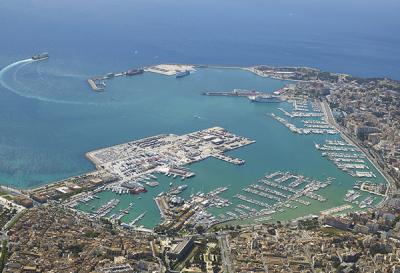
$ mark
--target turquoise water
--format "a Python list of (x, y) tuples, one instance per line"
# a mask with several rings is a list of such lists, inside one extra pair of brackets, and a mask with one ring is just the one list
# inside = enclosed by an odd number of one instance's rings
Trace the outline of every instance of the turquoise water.
[[(18, 101), (23, 109), (17, 118), (11, 115), (1, 118), (1, 126), (12, 124), (1, 136), (2, 158), (9, 159), (0, 161), (0, 179), (8, 184), (21, 187), (29, 187), (89, 171), (95, 168), (83, 155), (88, 151), (157, 134), (166, 133), (182, 134), (215, 126), (221, 126), (236, 134), (253, 139), (256, 143), (227, 153), (246, 160), (246, 165), (236, 166), (214, 159), (210, 159), (189, 166), (197, 174), (194, 178), (184, 181), (162, 176), (158, 179), (161, 185), (140, 196), (126, 195), (119, 196), (122, 201), (112, 213), (125, 208), (133, 201), (134, 206), (130, 214), (121, 219), (128, 222), (146, 210), (147, 215), (140, 223), (146, 226), (154, 226), (159, 220), (159, 213), (153, 199), (156, 194), (167, 189), (170, 181), (177, 185), (184, 183), (190, 186), (181, 196), (186, 197), (199, 191), (207, 192), (221, 186), (229, 186), (229, 190), (221, 195), (239, 203), (232, 196), (248, 185), (255, 182), (266, 173), (280, 170), (289, 171), (322, 180), (330, 176), (337, 178), (333, 185), (322, 191), (329, 201), (322, 203), (314, 202), (309, 206), (287, 211), (278, 217), (286, 219), (312, 213), (341, 204), (345, 192), (353, 186), (355, 179), (339, 170), (330, 162), (321, 156), (319, 151), (314, 148), (314, 141), (322, 142), (327, 136), (304, 136), (295, 134), (266, 114), (272, 112), (282, 115), (276, 107), (292, 108), (288, 103), (270, 104), (255, 104), (244, 98), (211, 97), (200, 95), (205, 91), (229, 91), (235, 88), (250, 89), (271, 92), (283, 86), (286, 82), (259, 77), (247, 71), (236, 69), (203, 68), (182, 79), (149, 73), (139, 76), (118, 78), (107, 81), (107, 90), (101, 93), (91, 91), (87, 84), (85, 75), (53, 70), (53, 60), (39, 62), (23, 61), (2, 70), (0, 77), (1, 83), (7, 90), (1, 93), (4, 98)], [(117, 195), (111, 192), (102, 192), (100, 198), (79, 207), (85, 211), (96, 208)], [(216, 215), (228, 209), (211, 209)], [(375, 181), (384, 181), (380, 176)]]

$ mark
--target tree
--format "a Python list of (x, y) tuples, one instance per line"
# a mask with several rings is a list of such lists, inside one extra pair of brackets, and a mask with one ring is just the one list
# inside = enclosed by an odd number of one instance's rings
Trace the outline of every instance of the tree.
[(200, 225), (197, 225), (196, 228), (195, 227), (197, 233), (199, 234), (203, 234), (205, 230), (204, 226)]

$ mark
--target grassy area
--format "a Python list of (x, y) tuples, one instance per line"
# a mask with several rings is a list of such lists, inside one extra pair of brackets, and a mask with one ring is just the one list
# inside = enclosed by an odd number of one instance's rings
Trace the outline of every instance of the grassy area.
[(3, 272), (5, 264), (6, 264), (8, 258), (8, 254), (7, 241), (4, 240), (2, 243), (2, 247), (0, 255), (0, 272)]
[(14, 200), (13, 199), (11, 195), (3, 195), (2, 197), (10, 201)]
[(12, 228), (27, 212), (28, 210), (25, 209), (23, 210), (16, 215), (15, 216), (10, 223), (7, 228), (8, 229)]
[(179, 263), (175, 264), (174, 266), (174, 270), (178, 270), (181, 271), (184, 267), (185, 269), (185, 265), (186, 261), (190, 261), (196, 253), (198, 250), (198, 246), (195, 246), (193, 249), (186, 258)]
[(323, 227), (319, 230), (327, 236), (333, 237), (334, 236), (344, 236), (347, 232), (345, 231), (330, 227)]

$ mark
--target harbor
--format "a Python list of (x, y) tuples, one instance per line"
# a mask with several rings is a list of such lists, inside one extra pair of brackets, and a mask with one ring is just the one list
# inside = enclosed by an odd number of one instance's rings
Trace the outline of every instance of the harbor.
[[(204, 219), (210, 223), (231, 221), (241, 223), (272, 217), (272, 221), (293, 219), (301, 215), (317, 214), (322, 210), (343, 205), (346, 192), (360, 179), (380, 184), (384, 182), (362, 153), (337, 150), (323, 151), (315, 148), (315, 144), (342, 147), (339, 143), (326, 143), (325, 140), (340, 141), (340, 134), (294, 134), (279, 122), (265, 116), (272, 113), (285, 119), (298, 128), (305, 129), (325, 129), (311, 126), (318, 125), (326, 127), (325, 117), (294, 117), (286, 116), (278, 107), (290, 113), (305, 112), (316, 113), (320, 111), (314, 102), (296, 99), (296, 110), (293, 101), (284, 101), (277, 103), (251, 103), (250, 98), (238, 99), (210, 96), (198, 96), (205, 90), (263, 90), (267, 95), (288, 83), (278, 83), (236, 70), (196, 68), (196, 72), (181, 80), (155, 73), (144, 73), (137, 82), (139, 88), (133, 92), (116, 92), (118, 85), (132, 87), (132, 80), (115, 81), (107, 87), (111, 92), (105, 92), (100, 96), (91, 96), (91, 100), (100, 101), (104, 100), (120, 109), (121, 124), (114, 122), (106, 132), (102, 123), (115, 116), (108, 106), (98, 107), (87, 106), (88, 111), (107, 109), (101, 117), (101, 122), (84, 125), (98, 132), (96, 137), (91, 137), (91, 143), (81, 144), (103, 152), (91, 159), (101, 174), (87, 177), (84, 182), (68, 181), (38, 193), (40, 199), (42, 193), (57, 197), (70, 194), (74, 191), (86, 191), (82, 195), (82, 202), (71, 203), (72, 208), (85, 213), (93, 213), (113, 199), (121, 200), (105, 217), (128, 224), (146, 211), (142, 219), (136, 224), (152, 228), (161, 222), (162, 216), (154, 198), (163, 192), (175, 193), (173, 203), (177, 205), (188, 200), (193, 196), (205, 195), (220, 187), (227, 187), (227, 190), (217, 195), (215, 205), (201, 205), (205, 210), (199, 210), (195, 219)], [(335, 177), (330, 186), (308, 193), (274, 209), (274, 204), (282, 202), (296, 195), (296, 189), (309, 184), (299, 179), (286, 180), (285, 176), (277, 176), (278, 182), (271, 178), (261, 183), (257, 182), (264, 173), (287, 172), (296, 174), (301, 167), (303, 177), (311, 177), (322, 182), (328, 177)], [(220, 125), (225, 124), (226, 137), (215, 135), (212, 140), (202, 136), (185, 141), (187, 135)], [(338, 157), (337, 162), (343, 164), (365, 164), (369, 169), (352, 168), (346, 173), (328, 159), (328, 155)], [(146, 97), (160, 107), (156, 112), (150, 110), (142, 100), (134, 105), (119, 105), (120, 101), (136, 101)], [(76, 164), (86, 166), (89, 172), (93, 167), (88, 160), (75, 160)], [(369, 175), (362, 172), (374, 172), (377, 177), (352, 177), (350, 170), (359, 175)], [(111, 147), (105, 139), (115, 134), (126, 137), (116, 138)], [(155, 81), (163, 86), (162, 90), (145, 87)], [(252, 141), (251, 145), (241, 145), (240, 136)], [(382, 196), (376, 195), (372, 207), (381, 201)], [(231, 142), (230, 134), (234, 134), (238, 141)], [(138, 130), (135, 124), (140, 124), (147, 130)], [(183, 107), (176, 98), (186, 99)], [(187, 189), (181, 191), (177, 189), (182, 185), (187, 185)], [(88, 151), (84, 149), (79, 152), (79, 157)], [(125, 213), (120, 212), (126, 210), (132, 202), (133, 206)], [(131, 112), (127, 117), (121, 114), (126, 111)], [(204, 77), (213, 81), (211, 86)], [(106, 180), (104, 172), (111, 176)], [(165, 103), (159, 104), (159, 97)], [(117, 142), (128, 144), (119, 146)], [(225, 81), (232, 83), (225, 86)], [(154, 122), (161, 125), (155, 127)], [(88, 157), (95, 154), (89, 152)]]
[(330, 185), (334, 179), (330, 177), (324, 181), (320, 181), (288, 172), (279, 171), (273, 173), (267, 174), (255, 184), (250, 184), (249, 187), (242, 188), (243, 193), (237, 193), (234, 197), (243, 203), (236, 204), (236, 207), (218, 216), (221, 221), (244, 219), (248, 219), (268, 214), (268, 217), (257, 218), (255, 222), (260, 222), (273, 219), (273, 214), (289, 209), (298, 209), (297, 203), (303, 206), (310, 206), (312, 199), (324, 203), (327, 199), (316, 192)]
[(162, 173), (168, 176), (172, 175), (174, 177), (179, 176), (184, 179), (193, 177), (195, 174), (182, 166), (201, 161), (209, 157), (213, 157), (226, 162), (237, 165), (242, 165), (246, 162), (241, 159), (224, 155), (225, 152), (255, 143), (256, 142), (247, 138), (235, 135), (220, 127), (214, 127), (208, 129), (180, 136), (169, 134), (154, 136), (143, 139), (98, 150), (87, 153), (87, 157), (95, 163), (98, 169), (104, 169), (118, 176), (120, 180), (114, 184), (127, 188), (127, 185), (138, 188), (142, 187), (141, 181), (150, 177), (154, 177), (154, 173)]
[[(212, 158), (235, 165), (246, 165), (244, 160), (238, 157), (224, 154), (219, 152), (211, 155), (200, 157), (203, 152), (193, 151), (188, 147), (195, 147), (201, 150), (201, 145), (189, 142), (194, 140), (198, 143), (211, 143), (218, 146), (223, 143), (228, 146), (222, 146), (217, 150), (228, 151), (232, 148), (237, 149), (239, 143), (246, 145), (253, 143), (250, 139), (238, 138), (242, 141), (234, 141), (235, 137), (227, 135), (223, 136), (224, 128), (211, 128), (205, 131), (192, 133), (178, 138), (182, 140), (189, 141), (184, 150), (190, 157), (186, 158), (173, 159), (172, 154), (176, 155), (181, 152), (167, 152), (168, 160), (163, 159), (163, 155), (156, 151), (175, 151), (169, 146), (163, 148), (164, 143), (174, 143), (177, 136), (169, 135), (163, 135), (151, 137), (135, 142), (130, 142), (128, 146), (121, 145), (88, 153), (88, 157), (100, 167), (106, 169), (110, 166), (113, 173), (118, 173), (122, 180), (136, 181), (146, 188), (148, 182), (157, 178), (155, 189), (159, 187), (160, 183), (165, 183), (160, 192), (154, 199), (161, 222), (161, 227), (178, 230), (194, 222), (207, 226), (229, 222), (252, 222), (261, 223), (267, 221), (276, 221), (287, 215), (298, 214), (300, 210), (309, 211), (315, 209), (319, 203), (322, 208), (327, 208), (322, 214), (333, 214), (355, 209), (366, 209), (379, 202), (382, 195), (376, 194), (372, 196), (366, 195), (361, 196), (344, 193), (342, 202), (346, 205), (337, 205), (333, 209), (329, 208), (334, 200), (322, 193), (330, 189), (332, 184), (337, 183), (335, 178), (331, 176), (324, 179), (316, 179), (286, 171), (276, 171), (267, 173), (255, 183), (249, 183), (244, 187), (232, 191), (229, 186), (214, 189), (207, 192), (201, 191), (193, 192), (194, 182), (198, 174), (193, 168), (193, 162), (197, 164), (207, 158)], [(319, 135), (335, 136), (319, 141), (312, 141), (310, 146), (319, 151), (321, 160), (325, 158), (332, 162), (338, 170), (343, 171), (352, 178), (356, 173), (357, 177), (367, 176), (370, 169), (363, 154), (354, 146), (337, 137), (337, 132), (333, 134), (324, 132)], [(307, 125), (327, 125), (324, 117), (313, 115), (305, 119), (304, 115), (296, 115), (296, 124), (304, 124), (302, 129), (308, 129)], [(136, 152), (141, 159), (141, 165), (148, 156), (155, 171), (142, 172), (133, 159), (131, 150)], [(307, 111), (319, 112), (320, 108), (314, 104), (293, 103), (297, 112), (307, 113)], [(174, 220), (175, 214), (182, 215), (183, 219), (179, 224)], [(141, 214), (137, 215), (123, 225), (129, 226)], [(369, 194), (373, 194), (375, 187), (370, 185), (371, 192), (364, 191)], [(181, 142), (177, 142), (172, 147), (176, 146), (182, 148)], [(163, 175), (171, 183), (167, 183), (159, 175)], [(190, 178), (186, 185), (180, 182)], [(173, 181), (180, 176), (178, 185)], [(152, 148), (143, 154), (146, 147)], [(135, 173), (129, 170), (134, 167)], [(116, 190), (116, 194), (122, 194)], [(187, 167), (190, 163), (191, 169)]]
[[(320, 106), (317, 102), (311, 102), (300, 100), (292, 100), (292, 111), (290, 112), (280, 107), (276, 108), (283, 114), (291, 120), (288, 120), (275, 113), (268, 114), (274, 119), (285, 126), (292, 132), (298, 134), (312, 134), (331, 135), (335, 135), (339, 133), (336, 129), (327, 122), (324, 114)], [(301, 126), (294, 123), (297, 118), (302, 118), (301, 122)]]

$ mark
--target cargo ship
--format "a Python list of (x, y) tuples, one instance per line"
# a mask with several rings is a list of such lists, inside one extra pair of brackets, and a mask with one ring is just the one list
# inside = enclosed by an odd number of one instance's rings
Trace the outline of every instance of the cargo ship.
[(176, 78), (180, 78), (190, 75), (190, 71), (188, 70), (184, 70), (186, 71), (180, 71), (176, 73)]
[(132, 76), (142, 74), (144, 73), (144, 70), (142, 69), (131, 69), (127, 71), (126, 74), (128, 76)]
[(280, 97), (268, 95), (258, 95), (254, 96), (250, 96), (249, 99), (252, 101), (250, 102), (267, 103), (277, 103), (282, 101)]
[(36, 54), (31, 57), (33, 61), (34, 60), (44, 60), (49, 58), (49, 54), (45, 52), (45, 53)]

